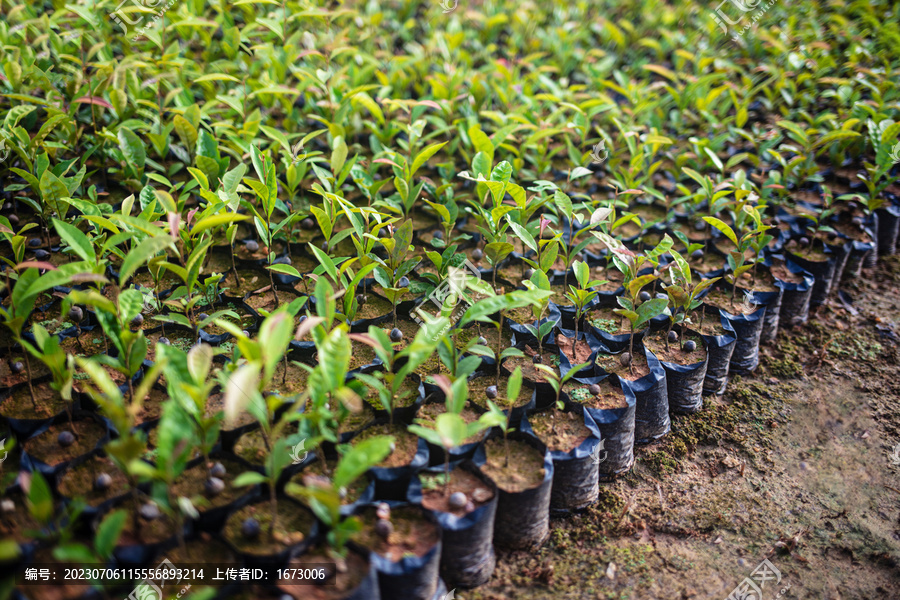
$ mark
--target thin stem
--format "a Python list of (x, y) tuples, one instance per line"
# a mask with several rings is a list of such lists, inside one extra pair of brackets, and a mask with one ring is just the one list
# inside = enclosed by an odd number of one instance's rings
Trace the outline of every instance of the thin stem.
[(35, 412), (40, 412), (37, 405), (34, 390), (32, 383), (32, 375), (30, 367), (30, 362), (27, 349), (23, 346), (23, 353), (25, 361), (26, 370), (26, 374), (28, 379), (28, 384), (30, 395), (31, 401)]
[(445, 473), (444, 496), (445, 498), (449, 496), (450, 490), (450, 473), (449, 469), (450, 455), (450, 448), (445, 448), (445, 454), (444, 469)]

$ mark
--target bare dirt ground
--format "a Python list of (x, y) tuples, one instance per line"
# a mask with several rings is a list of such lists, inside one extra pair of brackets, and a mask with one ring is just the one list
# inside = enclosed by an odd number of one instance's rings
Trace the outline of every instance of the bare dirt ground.
[(674, 419), (672, 434), (659, 443), (638, 449), (635, 470), (613, 484), (601, 485), (601, 503), (572, 518), (552, 520), (552, 539), (537, 552), (503, 554), (490, 584), (473, 591), (457, 591), (456, 599), (650, 599), (663, 598), (724, 600), (766, 558), (781, 572), (781, 582), (767, 581), (760, 600), (782, 597), (833, 600), (900, 598), (900, 466), (891, 459), (900, 438), (900, 257), (894, 256), (856, 282), (841, 285), (853, 302), (848, 306), (835, 297), (801, 328), (780, 334), (776, 343), (763, 349), (762, 365), (752, 377), (732, 380), (724, 398), (707, 403), (700, 414)]

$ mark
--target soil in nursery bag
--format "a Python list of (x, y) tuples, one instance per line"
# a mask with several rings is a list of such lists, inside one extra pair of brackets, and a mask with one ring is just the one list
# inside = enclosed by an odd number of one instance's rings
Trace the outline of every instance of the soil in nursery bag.
[[(7, 345), (3, 345), (4, 350), (3, 352), (7, 359), (0, 361), (0, 387), (5, 388), (10, 388), (19, 384), (26, 384), (29, 379), (24, 356), (21, 349), (14, 349), (12, 353), (7, 353), (6, 350)], [(49, 370), (39, 361), (29, 355), (29, 361), (31, 372), (32, 381), (33, 381), (50, 374)], [(15, 365), (20, 365), (21, 370), (16, 371)]]
[(13, 502), (12, 510), (0, 510), (0, 538), (10, 538), (20, 544), (34, 541), (33, 533), (40, 530), (41, 526), (31, 515), (25, 497), (17, 486), (3, 494), (3, 500)]
[(722, 309), (722, 315), (736, 332), (737, 341), (733, 349), (728, 372), (741, 375), (753, 372), (759, 364), (759, 344), (766, 307), (762, 306), (757, 306), (751, 302), (732, 302), (730, 293), (719, 290), (714, 290), (704, 299), (709, 305)]
[[(70, 468), (60, 475), (57, 488), (61, 496), (71, 499), (80, 498), (91, 507), (96, 508), (110, 501), (129, 493), (130, 488), (127, 477), (120, 471), (110, 459), (101, 455), (92, 457), (79, 465)], [(101, 474), (108, 475), (111, 479), (111, 484), (97, 487), (96, 482)]]
[(810, 300), (815, 281), (812, 275), (802, 270), (799, 266), (780, 260), (773, 261), (772, 272), (782, 283), (784, 289), (779, 316), (780, 326), (789, 329), (805, 323), (808, 319)]
[[(493, 546), (493, 534), (498, 495), (492, 482), (469, 461), (451, 470), (448, 489), (443, 485), (446, 479), (442, 470), (436, 469), (426, 474), (420, 474), (421, 490), (421, 505), (434, 515), (442, 530), (441, 576), (450, 588), (460, 587), (471, 588), (485, 583), (491, 578), (496, 562)], [(419, 501), (419, 492), (415, 481), (410, 491), (410, 501)], [(466, 502), (460, 502), (463, 496)]]
[[(70, 424), (67, 418), (60, 418), (46, 430), (25, 441), (22, 445), (23, 450), (30, 458), (35, 459), (54, 469), (72, 460), (77, 459), (95, 451), (98, 445), (108, 434), (108, 429), (103, 423), (90, 419), (75, 420), (74, 424)], [(59, 443), (59, 435), (63, 432), (71, 432), (75, 434), (75, 441), (71, 445), (65, 446)]]
[(720, 310), (709, 308), (702, 321), (700, 332), (707, 345), (707, 366), (704, 378), (703, 393), (707, 395), (713, 394), (720, 395), (724, 393), (728, 380), (728, 374), (731, 357), (737, 340), (737, 335), (733, 330), (727, 320), (721, 317)]
[[(125, 563), (142, 562), (146, 560), (152, 560), (156, 553), (153, 547), (162, 547), (175, 542), (176, 538), (177, 524), (173, 518), (165, 514), (153, 519), (138, 518), (138, 530), (135, 530), (132, 517), (134, 508), (131, 502), (123, 506), (128, 510), (129, 516), (125, 520), (125, 525), (118, 541), (118, 548), (117, 555), (122, 556), (130, 556), (138, 560), (123, 559)], [(142, 504), (146, 499), (141, 499)]]
[(476, 454), (476, 462), (482, 464), (479, 469), (495, 483), (499, 490), (499, 499), (493, 540), (497, 546), (513, 549), (533, 548), (543, 544), (549, 535), (549, 511), (553, 472), (553, 463), (549, 454), (541, 450), (542, 444), (534, 438), (521, 433), (511, 433), (508, 442), (508, 450), (501, 435), (488, 440)]
[(753, 301), (767, 307), (761, 337), (761, 343), (767, 343), (773, 341), (777, 335), (779, 325), (781, 304), (783, 296), (783, 284), (775, 279), (773, 275), (765, 268), (758, 266), (756, 273), (745, 273), (738, 285), (738, 289), (746, 295), (748, 291), (753, 293)]
[(537, 368), (535, 364), (544, 364), (554, 369), (558, 375), (559, 371), (559, 356), (549, 351), (551, 348), (555, 351), (555, 347), (549, 347), (544, 344), (543, 353), (540, 363), (535, 363), (533, 357), (538, 354), (536, 348), (526, 345), (522, 350), (525, 355), (524, 357), (513, 357), (505, 359), (502, 364), (503, 369), (511, 373), (515, 371), (516, 367), (520, 367), (522, 371), (523, 379), (534, 384), (547, 384), (547, 374), (542, 370)]
[(599, 491), (598, 486), (598, 462), (593, 455), (600, 444), (599, 432), (582, 407), (570, 404), (568, 410), (558, 410), (555, 406), (540, 412), (530, 414), (527, 422), (534, 434), (549, 448), (554, 461), (554, 478), (551, 493), (551, 512), (562, 513), (582, 509), (597, 501)]
[(365, 552), (349, 546), (345, 557), (335, 557), (326, 550), (317, 548), (291, 560), (286, 568), (299, 570), (314, 569), (325, 569), (325, 576), (320, 586), (317, 582), (300, 584), (288, 579), (282, 580), (278, 583), (278, 590), (296, 600), (380, 600), (378, 585), (377, 574)]
[(377, 423), (369, 427), (352, 439), (351, 444), (366, 439), (372, 436), (383, 435), (394, 435), (393, 450), (384, 460), (369, 471), (375, 482), (375, 499), (380, 500), (404, 500), (411, 478), (415, 472), (427, 465), (428, 461), (428, 448), (424, 441), (408, 431), (406, 426), (402, 424), (396, 424), (391, 428), (385, 423)]
[[(392, 319), (393, 309), (392, 303), (385, 298), (372, 292), (371, 289), (366, 292), (366, 301), (360, 305), (354, 319), (356, 321), (378, 319), (388, 316)], [(401, 316), (400, 311), (398, 311), (398, 323)], [(398, 302), (398, 306), (403, 299), (403, 298)]]
[(599, 353), (596, 358), (595, 364), (606, 373), (614, 374), (621, 379), (632, 381), (636, 381), (651, 374), (651, 368), (640, 346), (636, 344), (630, 365), (625, 366), (620, 358), (623, 353), (609, 354)]
[(34, 391), (34, 403), (27, 384), (19, 385), (3, 394), (4, 398), (0, 402), (0, 414), (4, 418), (25, 421), (33, 421), (42, 422), (48, 418), (66, 412), (66, 402), (62, 400), (58, 392), (52, 389), (49, 382), (31, 384)]
[(879, 256), (888, 256), (896, 253), (898, 237), (898, 228), (900, 228), (900, 207), (896, 206), (886, 206), (877, 210), (878, 218), (878, 228), (877, 232), (878, 242), (878, 252)]
[(353, 542), (372, 551), (371, 557), (377, 569), (379, 586), (382, 599), (391, 598), (417, 600), (431, 600), (438, 586), (441, 546), (441, 535), (439, 526), (419, 507), (407, 505), (396, 505), (390, 508), (390, 526), (382, 531), (380, 526), (376, 527), (377, 518), (374, 507), (368, 507), (357, 513), (362, 525), (361, 530), (352, 537)]
[[(487, 340), (487, 344), (496, 354), (498, 341), (498, 334), (496, 325), (485, 323), (479, 323), (474, 326), (458, 329), (456, 334), (457, 348), (463, 348), (471, 340), (479, 337), (483, 337)], [(512, 345), (512, 332), (504, 325), (500, 333), (500, 337), (502, 349), (506, 349)]]
[(300, 393), (306, 389), (309, 376), (309, 372), (289, 359), (286, 366), (283, 360), (278, 363), (274, 370), (274, 374), (265, 391), (275, 393), (287, 397)]
[[(613, 372), (621, 384), (628, 386), (635, 396), (635, 444), (645, 444), (657, 439), (668, 433), (671, 428), (665, 371), (657, 358), (641, 346), (632, 360), (634, 370), (621, 364), (619, 355), (599, 355), (597, 362), (599, 366), (601, 356), (608, 372)], [(589, 385), (583, 385), (575, 392), (570, 392), (569, 397), (574, 401), (592, 406), (589, 401), (593, 398)], [(624, 406), (625, 400), (615, 388), (615, 397)]]
[[(281, 556), (287, 551), (309, 543), (315, 528), (315, 518), (312, 512), (297, 502), (282, 497), (277, 500), (277, 519), (272, 537), (268, 534), (272, 516), (271, 505), (268, 500), (243, 507), (232, 513), (226, 521), (222, 533), (224, 538), (236, 552), (242, 554), (245, 558), (265, 560), (269, 557)], [(259, 524), (259, 535), (247, 536), (242, 529), (246, 519), (255, 519)], [(279, 557), (273, 560), (280, 561)]]
[[(677, 342), (666, 344), (666, 331), (660, 331), (644, 338), (644, 344), (660, 361), (666, 372), (667, 394), (670, 412), (680, 414), (689, 414), (702, 409), (702, 394), (708, 356), (704, 339), (700, 336), (688, 330), (683, 330)], [(689, 340), (697, 346), (692, 352), (685, 349), (685, 345)]]
[(824, 303), (829, 293), (835, 273), (836, 263), (834, 257), (826, 253), (819, 243), (814, 243), (804, 248), (800, 248), (798, 244), (792, 244), (793, 240), (786, 247), (786, 255), (790, 260), (809, 272), (815, 277), (815, 281), (810, 300), (810, 306), (814, 308)]
[(263, 465), (269, 453), (266, 448), (266, 443), (262, 432), (260, 428), (256, 428), (241, 435), (235, 443), (232, 452), (240, 458), (254, 465)]
[[(530, 407), (533, 397), (533, 389), (526, 386), (521, 386), (518, 397), (509, 403), (505, 395), (508, 378), (502, 375), (500, 379), (500, 383), (497, 387), (498, 396), (491, 401), (503, 410), (513, 409), (512, 422), (517, 422), (516, 415), (519, 419), (526, 408)], [(495, 374), (486, 374), (475, 377), (468, 382), (468, 400), (484, 410), (488, 410), (488, 397), (486, 393), (486, 389), (496, 385), (497, 380)]]
[(148, 353), (146, 359), (152, 362), (155, 360), (155, 349), (161, 338), (167, 339), (170, 344), (186, 352), (188, 352), (196, 342), (198, 338), (191, 330), (185, 327), (172, 324), (164, 324), (161, 329), (145, 334), (148, 345)]
[[(210, 458), (209, 463), (202, 463), (184, 471), (175, 482), (171, 489), (176, 496), (196, 499), (195, 505), (201, 516), (201, 525), (205, 527), (221, 525), (221, 517), (216, 510), (230, 505), (239, 499), (248, 495), (251, 489), (247, 487), (234, 487), (233, 482), (241, 473), (250, 470), (247, 465), (226, 456)], [(210, 468), (214, 466), (225, 467), (224, 475), (216, 475), (225, 484), (221, 491), (212, 491), (207, 484), (210, 478)]]
[[(264, 285), (266, 289), (257, 293), (252, 293), (245, 299), (245, 303), (256, 312), (263, 310), (270, 312), (276, 309), (275, 301), (271, 290), (268, 286), (267, 280)], [(278, 298), (279, 306), (284, 306), (289, 304), (300, 296), (290, 291), (285, 291), (277, 288), (276, 293)]]
[(570, 364), (574, 366), (585, 363), (589, 363), (594, 351), (587, 342), (583, 336), (583, 332), (579, 331), (579, 339), (574, 344), (574, 357), (573, 354), (573, 340), (562, 333), (558, 333), (555, 338), (556, 345), (560, 350), (569, 360)]
[(373, 436), (388, 435), (394, 436), (394, 447), (390, 454), (376, 466), (382, 468), (395, 468), (409, 465), (416, 456), (418, 445), (418, 437), (408, 432), (405, 425), (395, 424), (391, 427), (386, 423), (372, 425), (353, 438), (354, 443), (362, 441)]
[[(632, 389), (621, 387), (614, 376), (592, 378), (600, 388), (598, 394), (592, 394), (588, 388), (588, 396), (580, 403), (588, 411), (599, 432), (604, 447), (600, 450), (600, 457), (606, 452), (607, 458), (599, 463), (599, 476), (601, 481), (607, 481), (629, 470), (634, 462), (634, 442), (636, 401)], [(584, 397), (583, 392), (576, 392), (575, 398), (570, 396), (571, 400), (576, 402), (579, 396)]]

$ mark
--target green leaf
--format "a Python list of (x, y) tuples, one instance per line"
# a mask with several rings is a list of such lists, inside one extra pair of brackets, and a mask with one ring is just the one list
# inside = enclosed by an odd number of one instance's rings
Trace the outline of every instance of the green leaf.
[(654, 298), (641, 304), (637, 309), (637, 320), (633, 322), (635, 330), (651, 319), (663, 313), (668, 305), (668, 298)]
[(410, 179), (423, 164), (437, 152), (447, 144), (447, 142), (439, 142), (431, 145), (422, 150), (415, 158), (410, 169)]
[(266, 482), (266, 479), (264, 475), (255, 471), (245, 471), (235, 478), (232, 484), (233, 487), (246, 487), (261, 484)]
[(477, 152), (483, 153), (487, 159), (489, 164), (493, 164), (494, 147), (488, 136), (480, 128), (477, 124), (469, 128), (468, 133)]
[(222, 213), (209, 216), (202, 219), (193, 225), (191, 229), (191, 234), (196, 235), (208, 229), (215, 228), (228, 224), (249, 219), (249, 216), (230, 213)]
[(85, 234), (76, 227), (58, 219), (54, 218), (53, 223), (54, 227), (59, 235), (75, 252), (82, 260), (92, 263), (96, 261), (93, 244), (86, 234)]
[(301, 277), (301, 274), (297, 270), (297, 269), (289, 265), (278, 263), (280, 264), (275, 264), (265, 267), (271, 271), (288, 275), (295, 277)]
[(107, 558), (111, 557), (113, 550), (117, 543), (128, 516), (127, 510), (119, 509), (112, 512), (106, 516), (98, 527), (95, 536), (94, 546), (97, 553), (100, 557)]
[(559, 189), (554, 192), (554, 202), (558, 207), (561, 213), (571, 222), (573, 213), (573, 206), (570, 197)]
[(146, 150), (144, 144), (136, 134), (129, 129), (123, 127), (119, 129), (118, 135), (119, 147), (128, 164), (137, 172), (142, 172), (144, 168), (146, 160)]
[(69, 196), (67, 186), (58, 178), (48, 169), (46, 169), (40, 179), (40, 192), (42, 201), (45, 207), (49, 207), (53, 203), (57, 202), (61, 199)]
[(489, 176), (491, 167), (491, 159), (483, 152), (477, 152), (473, 160), (473, 173), (476, 178), (480, 175), (486, 178)]
[(146, 238), (142, 241), (128, 253), (123, 261), (119, 276), (120, 285), (123, 285), (136, 270), (142, 265), (148, 262), (150, 258), (154, 256), (168, 247), (174, 247), (172, 240), (169, 236), (159, 236)]
[(198, 138), (198, 130), (186, 119), (180, 115), (175, 115), (173, 121), (175, 130), (184, 145), (189, 151), (193, 151), (196, 146)]
[(28, 508), (30, 513), (35, 520), (44, 525), (48, 524), (53, 517), (54, 509), (52, 493), (46, 480), (39, 471), (33, 471), (31, 475), (30, 488), (26, 499)]
[(737, 236), (731, 227), (716, 217), (704, 216), (703, 220), (713, 226), (725, 235), (735, 246), (739, 246)]
[(390, 436), (373, 436), (361, 442), (354, 444), (342, 457), (334, 473), (333, 479), (335, 487), (339, 489), (348, 487), (370, 468), (378, 464), (390, 454), (394, 438)]
[(511, 403), (515, 401), (518, 397), (520, 392), (523, 378), (521, 367), (517, 366), (514, 372), (510, 376), (507, 383), (507, 400)]

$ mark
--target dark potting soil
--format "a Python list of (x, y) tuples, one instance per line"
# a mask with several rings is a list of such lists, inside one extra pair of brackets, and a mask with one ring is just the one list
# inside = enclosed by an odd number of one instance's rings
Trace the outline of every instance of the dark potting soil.
[(529, 422), (535, 434), (552, 451), (568, 452), (576, 448), (591, 435), (591, 431), (584, 425), (584, 416), (572, 411), (559, 411), (554, 408), (529, 416)]
[[(384, 298), (375, 295), (371, 293), (366, 293), (366, 302), (358, 307), (354, 320), (373, 319), (385, 316), (392, 313), (393, 309), (393, 305)], [(404, 300), (409, 298), (402, 297), (398, 300), (398, 304)], [(370, 288), (367, 292), (371, 292)]]
[[(49, 465), (54, 466), (92, 451), (106, 434), (106, 429), (98, 423), (92, 420), (74, 421), (74, 427), (65, 419), (53, 425), (45, 432), (24, 442), (23, 448), (28, 454)], [(63, 431), (71, 431), (77, 435), (74, 443), (67, 447), (62, 447), (58, 442), (58, 435)]]
[[(24, 368), (25, 362), (24, 356), (21, 353), (10, 356), (5, 352), (9, 344), (2, 345), (4, 349), (4, 354), (7, 354), (7, 360), (0, 360), (0, 386), (8, 388), (28, 381), (28, 370)], [(49, 374), (49, 371), (43, 364), (29, 356), (32, 378), (35, 379)], [(23, 366), (21, 372), (17, 373), (13, 371), (11, 365), (17, 362), (21, 362)]]
[[(496, 376), (492, 375), (487, 375), (475, 378), (468, 382), (468, 386), (469, 392), (468, 397), (471, 402), (485, 409), (488, 408), (486, 392), (487, 388), (496, 384)], [(524, 406), (530, 402), (532, 395), (532, 389), (526, 386), (521, 386), (518, 396), (512, 403), (508, 402), (506, 396), (507, 377), (501, 375), (500, 384), (498, 387), (498, 397), (493, 400), (494, 404), (504, 409), (513, 408), (518, 408)]]
[[(702, 314), (702, 308), (694, 312), (690, 317), (691, 323), (690, 327), (699, 331), (702, 335), (711, 336), (722, 336), (728, 333), (722, 325), (720, 321), (720, 316), (718, 310), (708, 309)], [(702, 321), (702, 328), (698, 327)]]
[(558, 332), (555, 340), (557, 345), (569, 360), (571, 365), (577, 365), (589, 362), (591, 355), (594, 352), (584, 339), (580, 339), (574, 344), (576, 356), (572, 357), (573, 343), (572, 339)]
[[(81, 497), (89, 506), (96, 506), (129, 491), (128, 479), (110, 459), (102, 456), (95, 456), (75, 467), (67, 469), (60, 478), (58, 488), (61, 495), (68, 498)], [(99, 490), (94, 487), (94, 482), (101, 473), (108, 474), (112, 479), (112, 484), (104, 490)]]
[(302, 569), (307, 568), (321, 568), (323, 564), (336, 563), (336, 569), (333, 577), (326, 577), (327, 583), (323, 585), (301, 584), (293, 583), (297, 580), (282, 580), (278, 585), (279, 590), (298, 600), (340, 600), (356, 589), (369, 573), (369, 564), (364, 557), (357, 552), (350, 550), (345, 557), (335, 557), (324, 550), (317, 549), (290, 560), (288, 568)]
[(406, 430), (406, 426), (397, 424), (390, 428), (387, 424), (377, 424), (366, 429), (357, 436), (353, 438), (353, 442), (362, 441), (371, 437), (381, 435), (394, 435), (394, 450), (377, 466), (383, 468), (394, 468), (408, 465), (416, 455), (418, 443), (418, 437)]
[[(217, 393), (210, 396), (206, 406), (206, 411), (205, 416), (210, 417), (224, 410), (224, 394)], [(248, 411), (242, 411), (237, 417), (235, 423), (231, 424), (230, 428), (236, 428), (256, 422), (256, 419)]]
[(535, 448), (521, 441), (515, 440), (508, 440), (509, 459), (507, 464), (507, 450), (502, 437), (498, 437), (485, 442), (486, 462), (481, 468), (483, 472), (495, 482), (498, 487), (509, 493), (519, 492), (537, 487), (542, 484), (545, 475), (543, 466), (544, 456)]
[[(252, 294), (245, 300), (246, 304), (258, 312), (260, 309), (272, 312), (276, 307), (272, 292), (266, 279), (262, 282), (267, 290)], [(276, 289), (276, 293), (279, 303), (279, 307), (289, 304), (299, 296), (295, 294)]]
[[(180, 497), (192, 498), (196, 496), (201, 496), (205, 499), (204, 508), (216, 508), (230, 503), (246, 492), (246, 488), (236, 488), (232, 484), (236, 477), (248, 469), (244, 466), (226, 458), (213, 458), (208, 466), (201, 464), (186, 470), (177, 479), (171, 489), (173, 493)], [(205, 483), (209, 477), (209, 470), (215, 462), (220, 462), (226, 469), (225, 476), (220, 478), (225, 482), (224, 490), (219, 494), (212, 496), (205, 491)]]
[(139, 533), (134, 531), (131, 515), (133, 510), (133, 504), (129, 502), (124, 507), (130, 512), (129, 517), (125, 521), (125, 525), (119, 540), (119, 545), (152, 544), (164, 541), (172, 538), (177, 529), (176, 522), (170, 516), (163, 514), (158, 518), (149, 521), (142, 518), (139, 521)]
[(449, 499), (452, 494), (458, 492), (463, 493), (472, 504), (474, 510), (490, 501), (494, 496), (493, 490), (477, 477), (464, 469), (456, 468), (450, 472), (449, 491), (445, 491), (443, 471), (438, 475), (419, 475), (423, 485), (423, 496), (422, 505), (429, 510), (447, 513), (460, 517), (472, 511), (467, 511), (465, 507), (455, 510), (450, 509)]
[(799, 247), (799, 243), (797, 245), (793, 239), (786, 246), (786, 248), (795, 254), (811, 262), (826, 262), (830, 257), (825, 253), (821, 243), (814, 243), (805, 247)]
[(350, 369), (355, 369), (370, 364), (375, 360), (376, 356), (374, 349), (370, 346), (364, 343), (351, 340), (351, 352), (349, 365)]
[[(398, 342), (391, 343), (394, 350), (398, 352), (406, 347), (413, 340), (420, 329), (420, 325), (412, 321), (399, 318), (402, 315), (398, 314), (396, 326), (403, 334), (402, 339)], [(381, 324), (382, 331), (388, 336), (393, 328), (393, 323), (391, 319)]]
[(606, 372), (615, 374), (622, 379), (633, 381), (650, 374), (650, 369), (643, 351), (640, 347), (636, 347), (632, 357), (631, 366), (623, 366), (620, 360), (620, 354), (611, 355), (603, 354), (598, 354), (596, 360), (596, 364)]
[(33, 385), (35, 402), (32, 403), (31, 395), (27, 385), (18, 387), (9, 397), (0, 404), (0, 413), (3, 417), (19, 419), (43, 419), (59, 413), (65, 409), (66, 403), (62, 400), (57, 392), (51, 388), (49, 383)]
[(234, 454), (253, 464), (260, 465), (264, 463), (268, 454), (265, 441), (261, 430), (258, 428), (247, 432), (240, 436), (233, 448)]
[(752, 268), (750, 271), (745, 273), (739, 278), (738, 285), (742, 288), (758, 292), (774, 292), (778, 289), (775, 285), (775, 278), (768, 272), (762, 269), (757, 269), (756, 273), (754, 273)]
[(614, 312), (612, 308), (604, 307), (592, 309), (586, 313), (585, 320), (598, 329), (600, 329), (612, 335), (624, 335), (630, 333), (630, 325), (627, 320)]
[[(688, 332), (676, 342), (668, 344), (668, 348), (665, 340), (666, 332), (662, 330), (644, 338), (645, 345), (662, 361), (686, 366), (695, 364), (704, 360), (707, 352), (704, 346), (703, 339), (698, 335)], [(690, 353), (682, 347), (687, 340), (692, 340), (696, 345), (696, 349)]]
[(783, 261), (774, 261), (770, 269), (773, 276), (779, 280), (788, 283), (798, 284), (803, 282), (803, 276), (796, 274), (789, 270)]
[(301, 366), (297, 365), (292, 360), (288, 360), (286, 366), (283, 360), (277, 364), (271, 381), (265, 391), (278, 393), (284, 396), (290, 396), (301, 392), (306, 389), (307, 383), (309, 376), (309, 372)]
[[(277, 519), (272, 538), (269, 537), (268, 532), (272, 517), (271, 506), (268, 500), (260, 503), (246, 506), (231, 514), (225, 524), (223, 534), (238, 550), (250, 554), (265, 555), (277, 553), (303, 541), (313, 528), (315, 517), (311, 512), (290, 501), (277, 501)], [(259, 521), (261, 532), (258, 537), (248, 538), (241, 533), (241, 526), (244, 520), (252, 517)]]
[(373, 420), (373, 416), (370, 411), (360, 410), (357, 412), (352, 412), (342, 421), (338, 427), (338, 433), (344, 433), (360, 431)]
[(25, 542), (33, 539), (33, 532), (40, 529), (40, 525), (31, 515), (25, 499), (20, 491), (4, 495), (4, 500), (11, 500), (14, 504), (14, 510), (9, 512), (4, 511), (0, 511), (0, 535), (4, 538), (11, 538), (18, 542)]
[(731, 291), (726, 292), (722, 290), (713, 290), (704, 298), (705, 302), (713, 306), (724, 310), (729, 313), (736, 315), (749, 315), (754, 313), (759, 307), (750, 303), (745, 303), (741, 294), (737, 291), (737, 297), (732, 301)]
[[(498, 336), (496, 325), (481, 323), (477, 325), (459, 330), (456, 334), (457, 340), (457, 347), (462, 348), (472, 339), (482, 336), (488, 341), (487, 345), (496, 353), (497, 350)], [(511, 346), (511, 331), (504, 327), (500, 336), (502, 349), (505, 349)]]
[(391, 509), (390, 520), (393, 530), (386, 540), (375, 532), (376, 515), (374, 510), (367, 510), (358, 516), (362, 524), (362, 529), (351, 538), (361, 545), (394, 562), (401, 560), (405, 556), (421, 557), (428, 553), (440, 539), (439, 528), (435, 523), (429, 522), (417, 507), (404, 506)]
[[(508, 358), (503, 361), (503, 367), (513, 373), (517, 367), (521, 368), (524, 379), (539, 383), (546, 382), (546, 373), (537, 367), (533, 360), (533, 356), (538, 353), (527, 345), (524, 350), (526, 357), (514, 357)], [(559, 374), (559, 365), (558, 356), (545, 351), (542, 356), (540, 363), (551, 367)]]
[(600, 394), (595, 395), (590, 392), (589, 386), (570, 381), (562, 388), (569, 396), (571, 400), (590, 408), (601, 409), (610, 409), (623, 408), (627, 407), (627, 400), (621, 388), (613, 384), (608, 377), (599, 383), (601, 390)]

